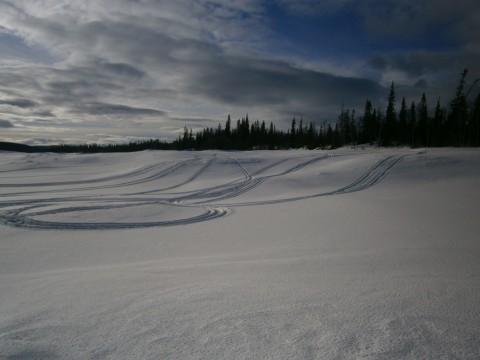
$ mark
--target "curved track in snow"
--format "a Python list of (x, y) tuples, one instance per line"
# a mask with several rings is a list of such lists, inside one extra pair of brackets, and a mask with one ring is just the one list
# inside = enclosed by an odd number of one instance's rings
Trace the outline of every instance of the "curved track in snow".
[[(4, 183), (0, 188), (13, 187), (30, 187), (31, 191), (18, 193), (3, 193), (2, 197), (9, 197), (4, 201), (0, 201), (0, 223), (14, 227), (44, 229), (92, 230), (115, 229), (124, 229), (171, 226), (191, 224), (220, 218), (230, 213), (229, 208), (233, 207), (275, 204), (317, 197), (346, 194), (371, 188), (385, 178), (390, 172), (406, 155), (396, 155), (388, 156), (377, 162), (353, 182), (336, 190), (293, 197), (282, 198), (280, 193), (276, 199), (244, 202), (226, 202), (262, 185), (269, 180), (290, 175), (308, 167), (317, 166), (320, 161), (331, 158), (330, 154), (312, 156), (290, 157), (273, 162), (255, 171), (250, 171), (242, 160), (234, 157), (224, 158), (224, 162), (240, 175), (236, 179), (226, 178), (225, 183), (205, 188), (195, 186), (197, 181), (210, 172), (214, 174), (223, 168), (217, 168), (217, 156), (201, 158), (197, 156), (186, 160), (167, 163), (157, 163), (140, 167), (135, 171), (128, 171), (120, 175), (105, 176), (94, 179), (34, 183), (17, 185)], [(113, 221), (110, 215), (128, 208), (135, 214), (148, 213), (150, 221), (135, 220), (135, 215), (124, 220)], [(121, 188), (133, 189), (128, 194), (106, 195), (96, 195), (93, 191)], [(82, 220), (85, 214), (93, 211), (102, 215), (94, 221)], [(185, 179), (174, 182), (162, 182), (173, 175)], [(162, 216), (162, 211), (166, 208), (173, 209), (173, 216)], [(138, 192), (138, 186), (150, 185), (153, 189)], [(186, 189), (175, 194), (166, 192), (173, 189), (181, 190), (186, 184), (190, 190)], [(55, 197), (51, 195), (60, 192), (77, 194)], [(64, 186), (65, 188), (47, 190), (45, 186)], [(292, 166), (285, 168), (287, 161), (294, 162)], [(77, 185), (88, 185), (83, 188)]]
[(200, 214), (188, 217), (162, 221), (136, 222), (75, 222), (55, 221), (37, 220), (34, 216), (50, 214), (58, 214), (67, 212), (96, 210), (100, 209), (109, 210), (125, 207), (130, 207), (141, 206), (141, 204), (127, 204), (108, 207), (97, 207), (93, 206), (85, 207), (73, 207), (56, 210), (35, 212), (26, 214), (25, 212), (32, 209), (32, 207), (21, 208), (4, 212), (0, 217), (0, 223), (14, 227), (44, 229), (73, 230), (95, 230), (118, 229), (127, 229), (153, 227), (160, 227), (180, 225), (185, 225), (215, 219), (227, 215), (230, 210), (220, 207), (202, 207)]
[[(218, 204), (218, 206), (224, 206), (237, 207), (246, 206), (265, 205), (283, 203), (318, 197), (345, 194), (351, 193), (367, 189), (377, 184), (386, 177), (391, 170), (407, 155), (401, 155), (399, 156), (390, 156), (378, 162), (355, 181), (341, 188), (331, 191), (302, 196), (283, 198), (271, 200), (264, 200), (236, 203), (232, 203)], [(262, 182), (270, 178), (278, 175), (266, 177), (257, 180)]]
[(375, 185), (385, 178), (388, 174), (406, 155), (400, 156), (390, 156), (380, 161), (371, 168), (364, 174), (354, 182), (331, 193), (326, 193), (329, 195), (349, 193), (363, 190), (371, 187)]

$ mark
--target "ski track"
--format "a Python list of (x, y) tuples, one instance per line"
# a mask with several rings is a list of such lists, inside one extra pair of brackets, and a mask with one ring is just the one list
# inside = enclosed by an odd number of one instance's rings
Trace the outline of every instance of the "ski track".
[[(182, 182), (167, 187), (124, 195), (108, 196), (89, 195), (87, 191), (110, 188), (125, 187), (157, 181), (174, 173), (195, 161), (199, 161), (200, 157), (175, 162), (166, 168), (156, 171), (160, 167), (166, 163), (158, 163), (144, 166), (134, 171), (130, 171), (121, 175), (109, 176), (97, 179), (62, 182), (14, 185), (21, 186), (39, 187), (65, 185), (92, 184), (119, 180), (118, 184), (103, 185), (68, 189), (34, 191), (10, 194), (6, 194), (2, 196), (12, 196), (34, 194), (50, 194), (75, 191), (83, 192), (82, 196), (70, 196), (27, 200), (23, 199), (0, 201), (0, 223), (11, 227), (64, 230), (90, 230), (127, 229), (151, 227), (178, 226), (216, 219), (228, 215), (233, 207), (253, 206), (283, 203), (318, 197), (346, 194), (367, 189), (374, 186), (384, 179), (397, 164), (408, 155), (393, 155), (380, 160), (352, 183), (333, 191), (280, 199), (232, 203), (222, 203), (222, 201), (235, 198), (259, 186), (269, 179), (290, 174), (317, 163), (322, 160), (339, 155), (326, 154), (302, 161), (291, 167), (276, 174), (259, 176), (263, 173), (291, 160), (300, 160), (293, 157), (279, 160), (251, 173), (240, 160), (234, 157), (229, 158), (243, 174), (242, 178), (219, 185), (190, 192), (186, 195), (178, 194), (172, 198), (164, 195), (172, 195), (164, 192), (192, 183), (210, 169), (215, 164), (217, 157), (213, 156)], [(149, 206), (165, 206), (186, 207), (198, 210), (199, 214), (188, 217), (162, 221), (138, 222), (74, 222), (38, 220), (37, 216), (97, 210), (110, 211), (123, 208)], [(12, 184), (4, 184), (0, 187), (15, 186)]]

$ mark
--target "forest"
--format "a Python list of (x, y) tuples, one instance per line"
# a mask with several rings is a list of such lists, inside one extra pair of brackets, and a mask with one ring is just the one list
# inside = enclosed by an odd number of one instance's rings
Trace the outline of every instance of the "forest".
[(410, 103), (403, 97), (398, 111), (394, 81), (392, 82), (385, 111), (375, 107), (370, 100), (366, 100), (363, 112), (359, 116), (355, 109), (342, 109), (335, 124), (324, 122), (319, 125), (314, 122), (305, 123), (303, 119), (293, 118), (288, 130), (277, 129), (271, 121), (267, 126), (265, 121), (250, 121), (248, 115), (233, 123), (229, 114), (224, 125), (220, 124), (215, 128), (205, 128), (194, 135), (192, 130), (185, 127), (183, 133), (171, 143), (157, 139), (121, 144), (65, 144), (46, 146), (31, 146), (8, 143), (0, 143), (0, 150), (7, 150), (29, 152), (38, 152), (47, 151), (64, 153), (69, 152), (95, 153), (100, 152), (125, 152), (147, 150), (204, 150), (215, 149), (219, 150), (286, 149), (304, 148), (309, 149), (332, 149), (344, 146), (356, 146), (361, 144), (387, 147), (396, 146), (425, 147), (480, 147), (480, 93), (473, 99), (469, 96), (478, 82), (478, 78), (467, 87), (467, 68), (462, 73), (453, 98), (445, 108), (438, 99), (434, 111), (430, 111), (425, 92), (419, 101)]
[(207, 128), (193, 136), (192, 130), (185, 128), (183, 134), (173, 144), (175, 149), (278, 149), (301, 148), (314, 149), (337, 148), (343, 146), (365, 144), (381, 146), (442, 147), (446, 146), (463, 147), (478, 147), (480, 143), (480, 92), (472, 102), (468, 96), (479, 80), (475, 80), (466, 90), (466, 77), (469, 70), (464, 70), (459, 81), (454, 97), (447, 108), (443, 107), (438, 99), (434, 111), (430, 113), (425, 92), (418, 103), (412, 102), (408, 104), (404, 96), (397, 112), (395, 85), (392, 81), (385, 112), (375, 108), (370, 100), (366, 100), (362, 115), (358, 116), (356, 109), (342, 109), (337, 121), (334, 125), (325, 123), (318, 125), (313, 122), (306, 123), (301, 119), (293, 118), (290, 128), (286, 131), (278, 130), (273, 123), (266, 125), (264, 121), (250, 122), (248, 116), (238, 120), (234, 129), (229, 115), (223, 128), (220, 123), (217, 128)]

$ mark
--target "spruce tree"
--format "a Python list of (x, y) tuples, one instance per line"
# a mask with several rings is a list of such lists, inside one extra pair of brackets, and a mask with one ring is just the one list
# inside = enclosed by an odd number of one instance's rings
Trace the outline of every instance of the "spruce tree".
[(429, 124), (427, 102), (425, 93), (423, 92), (421, 100), (418, 106), (418, 118), (417, 129), (418, 141), (418, 145), (423, 146), (429, 146), (429, 135), (428, 122)]
[(388, 99), (388, 103), (386, 111), (385, 121), (385, 125), (383, 131), (383, 145), (387, 146), (391, 145), (396, 139), (396, 123), (395, 100), (395, 91), (394, 82), (392, 82)]
[(407, 126), (408, 114), (405, 97), (403, 97), (401, 107), (399, 112), (398, 131), (398, 139), (401, 144), (404, 144), (408, 142), (407, 137)]
[(472, 145), (475, 146), (480, 146), (480, 93), (479, 93), (474, 102), (473, 109), (471, 116), (471, 123), (470, 132), (472, 140)]
[(450, 141), (452, 145), (457, 146), (462, 146), (464, 143), (464, 132), (468, 114), (467, 107), (466, 97), (464, 93), (464, 89), (466, 76), (468, 72), (468, 69), (465, 69), (462, 74), (458, 85), (456, 91), (455, 97), (452, 101), (450, 105), (450, 113), (448, 119), (448, 129), (451, 135)]
[(416, 138), (416, 125), (417, 127), (416, 107), (415, 102), (412, 101), (410, 108), (407, 124), (407, 129), (408, 143), (413, 146), (416, 146), (417, 139)]
[(296, 134), (296, 121), (295, 117), (294, 117), (291, 124), (290, 137), (290, 144), (289, 146), (293, 148), (295, 146)]
[(437, 103), (432, 121), (431, 128), (431, 146), (443, 146), (443, 135), (444, 117), (445, 117), (444, 112), (440, 105), (440, 98)]
[(228, 115), (225, 127), (225, 134), (228, 136), (232, 135), (231, 134), (231, 117), (229, 113)]
[(362, 135), (360, 140), (365, 143), (372, 143), (375, 139), (375, 134), (373, 114), (373, 108), (372, 104), (370, 100), (366, 100), (363, 117), (361, 121), (361, 131)]

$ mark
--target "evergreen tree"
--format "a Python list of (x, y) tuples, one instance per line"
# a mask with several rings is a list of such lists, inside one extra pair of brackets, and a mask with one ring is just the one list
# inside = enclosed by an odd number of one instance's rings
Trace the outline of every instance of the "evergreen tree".
[(450, 105), (450, 113), (448, 119), (448, 130), (451, 135), (450, 143), (455, 146), (462, 146), (464, 143), (464, 135), (468, 113), (466, 97), (464, 93), (464, 88), (468, 71), (466, 68), (462, 73), (461, 78), (456, 90), (455, 97), (452, 101)]
[(408, 141), (407, 133), (408, 125), (407, 127), (408, 117), (408, 111), (407, 109), (405, 97), (403, 97), (401, 107), (399, 112), (398, 131), (398, 139), (401, 144), (406, 144)]
[[(467, 131), (466, 138), (466, 146), (479, 146), (478, 139), (478, 105), (479, 98), (478, 95), (471, 105), (471, 108), (468, 115), (468, 119), (466, 133)], [(480, 80), (477, 78), (472, 84), (467, 92), (465, 96), (467, 99), (469, 94), (474, 87)]]
[(229, 113), (228, 115), (225, 127), (225, 134), (228, 136), (232, 135), (231, 134), (231, 117)]
[(418, 120), (416, 134), (417, 132), (417, 138), (418, 142), (417, 145), (422, 146), (429, 146), (429, 135), (428, 122), (429, 124), (427, 102), (425, 94), (423, 92), (421, 100), (418, 106)]
[(301, 116), (299, 124), (296, 138), (295, 145), (296, 148), (300, 148), (300, 147), (304, 146), (305, 142), (304, 133), (305, 135), (305, 130), (303, 126), (303, 117)]
[(471, 135), (471, 145), (474, 146), (480, 146), (480, 93), (479, 93), (474, 102), (473, 109), (471, 117), (470, 133)]
[(430, 135), (431, 138), (430, 145), (438, 147), (443, 145), (443, 128), (445, 120), (445, 115), (443, 110), (440, 105), (440, 98), (437, 103), (432, 121), (430, 128), (431, 128)]
[(295, 117), (294, 117), (291, 124), (290, 137), (290, 147), (294, 147), (296, 135), (296, 121)]
[(409, 144), (417, 146), (416, 145), (417, 140), (416, 135), (417, 120), (416, 113), (417, 113), (416, 108), (415, 102), (412, 101), (412, 102), (408, 116), (407, 127), (407, 137), (408, 135), (407, 141)]
[(361, 141), (364, 143), (372, 143), (375, 139), (375, 132), (376, 134), (375, 128), (374, 113), (373, 106), (370, 100), (366, 100), (364, 109), (364, 113), (361, 122), (361, 134), (362, 132)]
[(383, 131), (383, 137), (382, 141), (385, 146), (391, 145), (396, 139), (396, 123), (395, 100), (395, 91), (394, 82), (392, 82), (388, 99), (388, 103), (386, 111), (385, 120), (385, 125)]
[(310, 150), (315, 148), (316, 147), (315, 138), (316, 136), (314, 124), (313, 122), (310, 122), (306, 134), (306, 140), (307, 148), (310, 149)]
[(351, 143), (355, 145), (359, 144), (358, 143), (358, 129), (355, 116), (355, 109), (352, 109), (352, 113), (351, 113), (349, 129), (350, 129)]
[(354, 139), (354, 130), (353, 126), (352, 117), (349, 109), (345, 110), (342, 106), (342, 111), (339, 116), (337, 126), (338, 124), (339, 138), (339, 147), (344, 145), (353, 143)]

